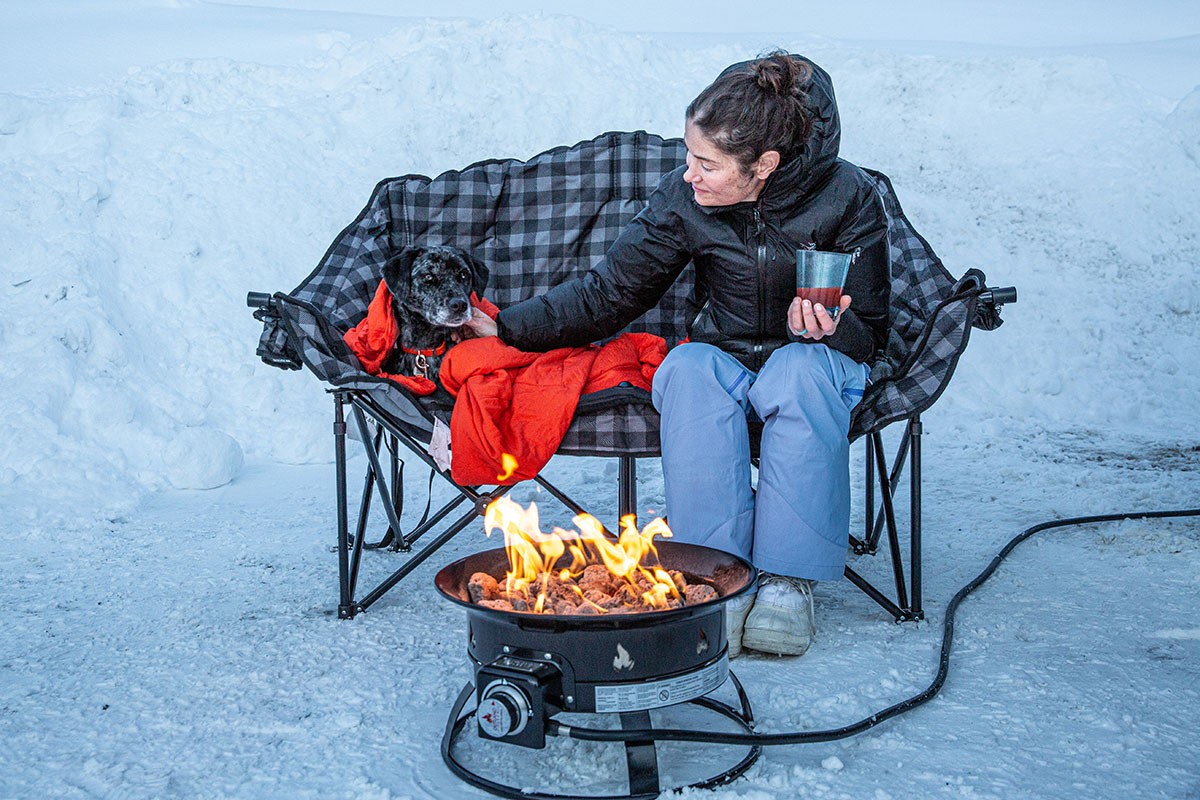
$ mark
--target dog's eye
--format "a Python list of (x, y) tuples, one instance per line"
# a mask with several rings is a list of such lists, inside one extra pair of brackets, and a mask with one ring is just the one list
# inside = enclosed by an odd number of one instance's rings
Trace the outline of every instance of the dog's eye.
[(464, 269), (460, 274), (460, 280), (466, 282), (469, 278), (469, 273)]

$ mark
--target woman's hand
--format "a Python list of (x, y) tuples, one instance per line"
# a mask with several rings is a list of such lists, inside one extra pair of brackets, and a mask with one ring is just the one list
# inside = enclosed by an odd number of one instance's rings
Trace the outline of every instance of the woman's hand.
[(494, 320), (478, 308), (472, 306), (472, 315), (471, 319), (451, 334), (453, 341), (458, 342), (472, 338), (481, 338), (498, 335), (498, 326)]
[(850, 295), (842, 295), (839, 302), (839, 308), (836, 317), (831, 318), (829, 311), (819, 304), (813, 304), (807, 299), (802, 300), (798, 297), (794, 299), (788, 309), (787, 322), (790, 331), (796, 336), (815, 341), (834, 333), (843, 313), (850, 307), (851, 299)]

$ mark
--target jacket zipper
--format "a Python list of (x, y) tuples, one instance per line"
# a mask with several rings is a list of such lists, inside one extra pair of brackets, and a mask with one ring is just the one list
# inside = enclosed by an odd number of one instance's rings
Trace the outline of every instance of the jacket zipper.
[(711, 297), (708, 296), (694, 317), (692, 322), (688, 329), (688, 335), (690, 336), (692, 331), (700, 321), (704, 314), (709, 308), (711, 304)]
[[(756, 266), (758, 275), (758, 324), (763, 324), (766, 312), (765, 290), (766, 278), (766, 262), (767, 250), (764, 232), (764, 226), (759, 205), (756, 204), (753, 210), (753, 216), (756, 230), (757, 244)], [(753, 362), (756, 366), (756, 371), (762, 367), (761, 357), (763, 348), (762, 338), (756, 335), (754, 339), (753, 350)]]

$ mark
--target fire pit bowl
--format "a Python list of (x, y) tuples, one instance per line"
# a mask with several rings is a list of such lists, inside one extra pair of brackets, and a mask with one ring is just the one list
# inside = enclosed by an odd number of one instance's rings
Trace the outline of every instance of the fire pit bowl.
[[(536, 614), (488, 608), (471, 602), (466, 588), (471, 575), (480, 571), (502, 580), (509, 564), (503, 547), (465, 557), (443, 568), (436, 576), (435, 585), (447, 599), (467, 609), (469, 650), (483, 701), (491, 667), (542, 673), (539, 692), (555, 710), (591, 712), (619, 712), (657, 708), (700, 696), (719, 686), (729, 674), (723, 603), (750, 590), (756, 571), (746, 560), (711, 548), (666, 540), (656, 544), (661, 567), (682, 572), (689, 579), (711, 584), (721, 596), (713, 600), (679, 608), (619, 614), (583, 615)], [(565, 555), (556, 568), (571, 563)]]
[[(435, 578), (436, 587), (448, 600), (466, 608), (468, 623), (468, 652), (474, 668), (474, 681), (463, 688), (449, 717), (441, 748), (443, 760), (456, 775), (474, 786), (507, 798), (558, 798), (567, 796), (528, 792), (528, 787), (508, 786), (471, 770), (454, 756), (453, 745), (468, 719), (475, 717), (480, 737), (534, 749), (545, 748), (547, 733), (554, 733), (552, 718), (561, 712), (618, 713), (622, 727), (639, 730), (651, 727), (650, 709), (689, 702), (719, 713), (749, 733), (754, 721), (748, 699), (728, 667), (724, 603), (750, 590), (757, 573), (746, 560), (706, 547), (667, 540), (656, 542), (658, 566), (683, 573), (689, 584), (706, 583), (718, 591), (718, 598), (676, 608), (625, 613), (564, 615), (513, 611), (471, 603), (468, 586), (471, 576), (479, 571), (503, 581), (510, 564), (504, 547), (461, 558), (442, 569)], [(625, 741), (629, 794), (605, 796), (633, 800), (658, 797), (660, 786), (654, 741)], [(713, 777), (691, 785), (701, 787), (717, 786), (742, 774), (757, 759), (762, 747), (754, 745), (738, 763)], [(730, 679), (741, 701), (740, 710), (705, 696)], [(569, 554), (551, 565), (557, 570), (570, 565)], [(476, 709), (463, 713), (473, 695)]]

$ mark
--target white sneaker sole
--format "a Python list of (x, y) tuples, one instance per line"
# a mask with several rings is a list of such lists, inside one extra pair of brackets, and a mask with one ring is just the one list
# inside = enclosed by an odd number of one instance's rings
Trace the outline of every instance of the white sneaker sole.
[(794, 609), (759, 603), (752, 610), (746, 621), (742, 641), (742, 647), (762, 652), (783, 655), (802, 655), (810, 646), (814, 633), (807, 608)]
[(811, 637), (807, 639), (802, 639), (784, 632), (758, 629), (746, 629), (743, 634), (742, 641), (743, 648), (776, 655), (804, 655), (811, 643)]

